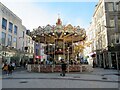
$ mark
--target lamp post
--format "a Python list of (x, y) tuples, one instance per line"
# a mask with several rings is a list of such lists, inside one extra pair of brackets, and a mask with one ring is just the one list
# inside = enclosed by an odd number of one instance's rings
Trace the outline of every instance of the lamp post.
[(68, 65), (68, 73), (69, 71), (69, 48), (71, 47), (68, 47), (68, 63), (67, 61)]
[[(2, 45), (0, 43), (0, 64), (2, 67)], [(0, 68), (1, 68), (1, 67), (0, 66)]]
[(54, 56), (54, 68), (55, 66), (55, 61), (56, 63), (55, 58), (55, 38), (54, 40), (54, 50), (53, 48), (54, 52), (53, 50)]
[(63, 51), (64, 61), (66, 59), (65, 56), (65, 41), (63, 37)]

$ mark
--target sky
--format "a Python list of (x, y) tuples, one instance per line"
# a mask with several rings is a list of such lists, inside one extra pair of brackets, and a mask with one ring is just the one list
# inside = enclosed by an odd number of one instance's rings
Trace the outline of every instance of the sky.
[(62, 21), (62, 24), (65, 25), (72, 24), (74, 26), (78, 26), (78, 25), (82, 28), (83, 28), (87, 29), (89, 26), (92, 19), (92, 18), (95, 8), (96, 3), (97, 5), (97, 1), (85, 2), (79, 1), (81, 2), (72, 2), (74, 1), (66, 2), (55, 2), (53, 1), (49, 2), (33, 1), (32, 0), (28, 1), (18, 1), (20, 0), (12, 2), (8, 0), (9, 1), (4, 0), (0, 2), (5, 5), (7, 7), (13, 12), (20, 18), (22, 19), (22, 24), (28, 29), (32, 31), (33, 29), (38, 27), (41, 26), (46, 26), (47, 24), (54, 25), (55, 25), (58, 17), (60, 17)]

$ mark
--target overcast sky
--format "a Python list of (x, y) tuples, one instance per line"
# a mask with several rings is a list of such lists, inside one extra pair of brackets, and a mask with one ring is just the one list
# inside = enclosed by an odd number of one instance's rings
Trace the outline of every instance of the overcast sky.
[(2, 3), (12, 11), (19, 17), (22, 19), (22, 24), (28, 29), (33, 30), (33, 28), (37, 28), (39, 26), (46, 26), (47, 24), (54, 25), (55, 25), (56, 21), (57, 21), (58, 15), (59, 14), (60, 19), (61, 17), (62, 23), (63, 25), (72, 24), (74, 26), (78, 26), (78, 25), (82, 28), (83, 28), (87, 29), (90, 23), (95, 9), (95, 5), (97, 4), (97, 1), (94, 0), (90, 2), (82, 2), (82, 0), (78, 2), (75, 2), (75, 0), (74, 1), (74, 3), (72, 0), (68, 2), (54, 2), (54, 0), (50, 2), (43, 2), (39, 0), (34, 0), (18, 1), (20, 0), (15, 1), (3, 0)]

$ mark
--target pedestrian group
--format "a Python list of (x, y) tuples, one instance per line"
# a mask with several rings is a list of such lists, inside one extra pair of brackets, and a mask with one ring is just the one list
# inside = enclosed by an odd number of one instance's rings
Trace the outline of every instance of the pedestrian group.
[(10, 64), (6, 64), (8, 63), (7, 62), (3, 63), (2, 68), (3, 74), (8, 74), (6, 75), (12, 74), (12, 73), (15, 69), (15, 62), (10, 62)]

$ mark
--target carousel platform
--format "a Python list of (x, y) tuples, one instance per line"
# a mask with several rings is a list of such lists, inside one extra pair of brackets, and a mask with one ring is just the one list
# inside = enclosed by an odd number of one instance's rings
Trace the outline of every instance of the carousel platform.
[[(32, 64), (28, 64), (27, 67), (27, 71), (30, 72), (36, 72), (47, 73), (60, 72), (61, 72), (61, 65), (44, 65)], [(69, 65), (68, 67), (67, 65), (67, 70), (65, 71), (70, 72), (89, 72), (93, 71), (93, 69), (91, 65)]]

